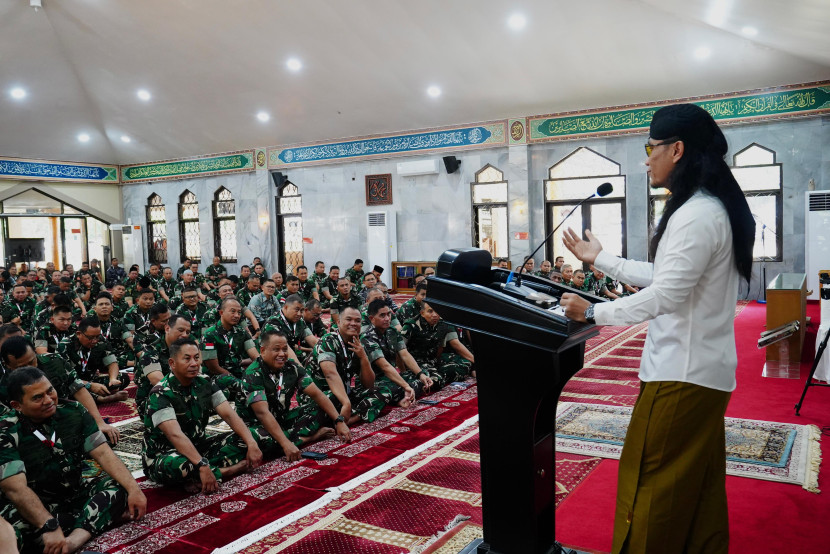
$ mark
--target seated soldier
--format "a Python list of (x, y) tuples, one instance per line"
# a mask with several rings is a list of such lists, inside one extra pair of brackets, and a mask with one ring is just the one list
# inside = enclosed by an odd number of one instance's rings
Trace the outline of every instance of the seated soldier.
[(203, 330), (203, 322), (208, 309), (206, 304), (200, 301), (198, 291), (193, 287), (188, 287), (182, 291), (181, 297), (182, 301), (181, 305), (177, 308), (176, 312), (188, 318), (191, 323), (191, 337), (195, 339), (201, 338)]
[(135, 335), (150, 322), (150, 311), (155, 302), (155, 292), (148, 288), (140, 291), (137, 295), (137, 300), (126, 312), (123, 320), (126, 328)]
[(184, 271), (185, 272), (190, 270), (191, 259), (187, 258), (186, 257), (182, 264), (177, 270), (176, 275), (176, 279), (180, 281), (183, 280)]
[(426, 281), (426, 277), (425, 275), (421, 273), (416, 273), (414, 279), (414, 283), (417, 287), (417, 284), (421, 283)]
[(588, 268), (592, 271), (586, 277), (586, 285), (589, 291), (590, 292), (597, 296), (603, 296), (612, 299), (620, 298), (618, 292), (616, 289), (616, 284), (613, 280), (609, 278), (601, 271), (596, 268), (591, 264)]
[(328, 277), (325, 270), (325, 263), (321, 261), (316, 261), (314, 271), (309, 278), (315, 283), (318, 294), (318, 300), (321, 302), (325, 301), (326, 299), (322, 293), (322, 289)]
[(277, 300), (280, 304), (284, 303), (286, 298), (299, 293), (300, 286), (300, 282), (298, 277), (290, 275), (286, 279), (284, 288), (277, 296)]
[[(219, 490), (219, 482), (248, 469), (258, 467), (262, 460), (262, 453), (247, 427), (230, 406), (221, 390), (201, 373), (201, 360), (199, 348), (193, 339), (181, 338), (169, 346), (169, 359), (170, 373), (151, 389), (143, 419), (145, 427), (142, 449), (142, 463), (146, 477), (158, 483), (176, 485), (186, 483), (188, 490), (209, 493)], [(206, 428), (209, 418), (215, 411), (235, 432), (207, 437)]]
[(193, 281), (194, 285), (204, 293), (208, 292), (212, 289), (212, 285), (210, 283), (203, 274), (199, 273), (198, 268), (198, 263), (191, 260), (190, 269), (193, 275)]
[(306, 325), (314, 336), (318, 339), (328, 332), (321, 318), (323, 312), (322, 303), (314, 299), (312, 299), (305, 303), (303, 314), (303, 318)]
[[(298, 447), (336, 434), (345, 442), (351, 441), (351, 434), (344, 417), (340, 415), (329, 398), (316, 386), (303, 367), (289, 358), (288, 342), (282, 332), (270, 329), (263, 332), (260, 357), (245, 370), (243, 381), (247, 400), (236, 404), (237, 413), (246, 423), (263, 451), (271, 455), (281, 449), (289, 462), (300, 460), (300, 454)], [(291, 409), (291, 399), (298, 393), (303, 393), (313, 401)]]
[(141, 288), (139, 281), (140, 277), (139, 273), (139, 269), (137, 265), (133, 265), (129, 269), (125, 278), (122, 282), (125, 287), (125, 297), (129, 305), (131, 306), (136, 302), (138, 293)]
[[(232, 286), (228, 280), (223, 280), (219, 285), (215, 291), (217, 296), (217, 305), (211, 308), (206, 312), (202, 322), (203, 327), (207, 328), (215, 325), (220, 322), (219, 303), (226, 298), (230, 296), (239, 299), (234, 295)], [(259, 334), (260, 326), (252, 311), (244, 304), (240, 301), (243, 317), (247, 319), (247, 322), (240, 320), (239, 325), (246, 329), (249, 322), (254, 337)]]
[(337, 284), (340, 278), (340, 270), (339, 266), (333, 265), (330, 269), (327, 277), (323, 281), (319, 283), (319, 290), (321, 297), (320, 301), (324, 311), (328, 311), (331, 302), (337, 292)]
[(382, 291), (384, 295), (383, 299), (385, 304), (389, 307), (393, 314), (397, 312), (398, 307), (394, 301), (389, 293), (388, 285), (379, 281), (377, 287)]
[(551, 269), (551, 264), (549, 260), (543, 260), (538, 271), (534, 272), (533, 275), (544, 278), (550, 279)]
[(55, 353), (60, 341), (74, 334), (75, 330), (72, 321), (72, 310), (67, 306), (56, 306), (51, 312), (50, 322), (39, 328), (36, 332), (34, 337), (36, 354)]
[(373, 272), (368, 272), (363, 276), (362, 283), (362, 287), (360, 288), (358, 294), (365, 305), (367, 302), (367, 298), (368, 292), (376, 287), (377, 283), (377, 279)]
[(304, 305), (302, 299), (299, 295), (291, 295), (286, 298), (284, 303), (278, 312), (267, 321), (262, 330), (279, 330), (285, 334), (289, 343), (289, 355), (296, 363), (302, 363), (306, 358), (318, 340), (306, 325), (303, 316)]
[(70, 276), (65, 275), (60, 276), (59, 286), (62, 293), (69, 297), (71, 305), (73, 309), (73, 316), (77, 318), (84, 317), (86, 316), (86, 309), (82, 301), (78, 298), (77, 294), (72, 287), (73, 282)]
[(564, 264), (564, 257), (560, 256), (556, 256), (554, 261), (554, 265), (553, 270), (561, 273), (561, 269)]
[[(361, 332), (364, 333), (367, 331), (371, 324), (368, 317), (367, 308), (369, 303), (376, 299), (383, 299), (384, 296), (382, 290), (378, 287), (368, 290), (367, 300), (361, 310), (362, 318), (362, 328)], [(402, 326), (393, 312), (391, 324), (394, 329), (400, 332), (402, 328)]]
[(363, 267), (364, 261), (359, 258), (355, 260), (352, 268), (346, 270), (345, 277), (349, 279), (352, 284), (354, 285), (355, 293), (359, 293), (362, 285), (364, 274)]
[(461, 343), (455, 330), (444, 322), (427, 302), (422, 302), (422, 308), (419, 317), (410, 319), (404, 327), (403, 333), (408, 349), (420, 367), (427, 370), (432, 379), (444, 385), (465, 379), (469, 375), (475, 377), (475, 371), (471, 369), (475, 359), (471, 352)]
[(126, 328), (122, 319), (114, 317), (113, 310), (112, 297), (108, 292), (102, 291), (95, 302), (94, 308), (91, 314), (97, 317), (101, 327), (102, 337), (106, 342), (111, 351), (115, 355), (120, 368), (134, 367), (136, 363), (136, 357), (133, 347), (133, 334)]
[(60, 292), (52, 296), (51, 305), (45, 308), (40, 310), (34, 318), (31, 332), (33, 335), (36, 331), (44, 326), (49, 324), (54, 309), (58, 306), (62, 306), (69, 307), (72, 314), (72, 302), (66, 294)]
[(251, 275), (251, 269), (249, 265), (245, 264), (240, 267), (239, 282), (243, 287)]
[(304, 265), (297, 266), (298, 289), (297, 294), (300, 295), (304, 303), (313, 298), (319, 300), (319, 295), (316, 282), (314, 279), (309, 279), (308, 274), (308, 268)]
[[(414, 401), (416, 394), (422, 394), (430, 389), (433, 383), (428, 374), (422, 371), (407, 350), (403, 337), (391, 325), (392, 311), (379, 299), (374, 299), (367, 308), (371, 326), (360, 339), (375, 373), (375, 381), (370, 395), (374, 398), (373, 413), (368, 419), (375, 419), (385, 405), (395, 403), (402, 407), (407, 407)], [(399, 355), (403, 363), (407, 378), (398, 373), (396, 365)], [(355, 387), (359, 395), (362, 388), (358, 382)]]
[(576, 269), (573, 274), (572, 283), (572, 287), (579, 290), (586, 291), (588, 290), (585, 284), (585, 272), (580, 269)]
[(135, 331), (134, 336), (134, 348), (136, 359), (140, 359), (141, 355), (146, 347), (151, 346), (161, 339), (165, 333), (165, 328), (170, 317), (171, 313), (167, 305), (163, 303), (153, 304), (149, 311), (149, 317), (147, 322)]
[(216, 286), (220, 280), (227, 277), (228, 275), (227, 269), (221, 263), (219, 256), (214, 256), (211, 265), (206, 268), (206, 278), (211, 285)]
[[(201, 301), (205, 301), (206, 297), (198, 284), (195, 280), (194, 273), (189, 268), (183, 272), (181, 282), (176, 286), (174, 294), (177, 298), (182, 298), (186, 289), (188, 288), (192, 288), (197, 292), (198, 300)], [(170, 302), (174, 305), (174, 309), (178, 308), (179, 303), (175, 300)]]
[(254, 295), (251, 299), (248, 305), (259, 323), (260, 327), (278, 311), (280, 306), (276, 292), (277, 288), (275, 283), (272, 279), (267, 279), (261, 285), (262, 291)]
[(534, 271), (535, 264), (535, 260), (532, 258), (528, 258), (530, 259), (526, 260), (525, 264), (521, 269), (521, 273), (531, 274), (532, 275)]
[(19, 326), (26, 331), (31, 332), (34, 315), (34, 310), (37, 303), (34, 298), (30, 297), (24, 284), (14, 285), (12, 292), (12, 296), (4, 303), (0, 307), (0, 315), (2, 315), (2, 321), (6, 323), (13, 323)]
[(162, 271), (162, 277), (158, 282), (157, 288), (159, 293), (163, 300), (169, 304), (175, 296), (175, 290), (178, 283), (174, 278), (172, 268), (168, 267), (164, 267)]
[(550, 279), (555, 283), (562, 284), (564, 283), (564, 279), (562, 274), (560, 272), (556, 271), (551, 271), (551, 275)]
[[(340, 314), (340, 322), (337, 329), (327, 334), (317, 343), (306, 366), (306, 370), (318, 388), (328, 396), (350, 427), (363, 420), (371, 421), (370, 416), (373, 411), (373, 398), (365, 392), (373, 390), (375, 374), (360, 340), (360, 312), (355, 308), (347, 307)], [(359, 380), (363, 394), (359, 395), (352, 386), (352, 380)], [(312, 401), (309, 397), (301, 395), (296, 399), (303, 404)]]
[(123, 389), (130, 383), (128, 379), (121, 380), (117, 360), (110, 350), (106, 342), (102, 340), (101, 325), (97, 318), (89, 317), (84, 319), (79, 323), (77, 331), (73, 337), (62, 340), (57, 349), (57, 353), (69, 361), (80, 379), (84, 382), (84, 386), (90, 384), (88, 388), (98, 403), (105, 403), (124, 400), (129, 396)]
[(498, 261), (497, 267), (499, 268), (510, 269), (509, 259), (505, 258), (500, 258)]
[(169, 374), (169, 347), (180, 338), (189, 338), (191, 326), (187, 318), (175, 313), (166, 321), (164, 339), (157, 342), (145, 348), (140, 359), (135, 375), (135, 382), (137, 386), (135, 399), (139, 415), (143, 417), (145, 410), (146, 400), (149, 396), (151, 389)]
[(425, 280), (415, 286), (415, 293), (413, 297), (404, 302), (395, 314), (400, 322), (405, 325), (407, 321), (420, 315), (421, 307), (422, 302), (425, 300), (427, 292), (427, 284)]
[[(32, 324), (32, 332), (34, 332), (48, 321), (52, 314), (41, 315), (45, 311), (49, 310), (54, 307), (55, 303), (54, 300), (56, 295), (60, 294), (60, 288), (56, 286), (50, 285), (45, 292), (44, 298), (35, 305)], [(69, 301), (67, 296), (66, 305), (69, 305)]]
[(88, 312), (91, 309), (94, 302), (98, 295), (104, 288), (102, 283), (93, 280), (92, 274), (87, 273), (81, 276), (81, 283), (76, 289), (76, 293)]
[(122, 320), (130, 306), (130, 305), (126, 298), (126, 287), (121, 283), (117, 283), (112, 286), (111, 292), (113, 309), (112, 312), (112, 317), (116, 319)]
[(339, 324), (339, 315), (345, 308), (349, 307), (354, 308), (359, 310), (362, 304), (358, 295), (354, 293), (351, 281), (348, 278), (344, 277), (338, 280), (337, 285), (337, 292), (330, 302), (330, 313), (332, 320), (332, 329), (335, 329)]
[(220, 323), (206, 329), (203, 333), (200, 347), (202, 360), (213, 382), (223, 390), (228, 391), (229, 400), (237, 401), (244, 398), (240, 381), (245, 367), (259, 356), (254, 342), (249, 332), (238, 325), (241, 318), (241, 306), (239, 302), (233, 295), (229, 295), (220, 303)]
[(255, 258), (251, 265), (252, 269), (252, 274), (255, 274), (259, 276), (261, 281), (262, 281), (268, 278), (267, 270), (261, 262), (255, 261), (259, 258)]
[[(281, 272), (275, 272), (271, 275), (270, 279), (275, 283), (276, 289), (277, 294), (281, 293), (285, 288), (284, 283), (284, 278)], [(265, 281), (268, 277), (263, 275), (260, 279), (261, 283)]]
[(240, 290), (235, 293), (240, 302), (245, 307), (249, 307), (250, 302), (253, 297), (260, 292), (260, 280), (258, 276), (251, 276), (246, 280), (244, 285)]
[(10, 399), (6, 383), (8, 376), (17, 369), (28, 366), (37, 367), (44, 372), (55, 388), (59, 397), (63, 399), (73, 399), (81, 404), (92, 416), (99, 428), (113, 445), (117, 443), (120, 437), (119, 430), (104, 421), (89, 390), (79, 378), (69, 362), (57, 354), (36, 354), (26, 339), (22, 336), (9, 336), (0, 347), (0, 358), (6, 371), (0, 376), (0, 401), (6, 406), (10, 406)]
[(635, 286), (620, 282), (620, 284), (623, 289), (621, 296), (629, 296), (636, 293), (640, 291), (640, 288)]
[[(0, 487), (3, 497), (0, 515), (14, 526), (19, 537), (18, 547), (29, 549), (36, 545), (45, 552), (74, 552), (94, 536), (121, 520), (124, 513), (131, 520), (141, 519), (146, 511), (146, 498), (129, 471), (111, 449), (89, 413), (75, 401), (58, 401), (57, 392), (43, 372), (33, 367), (25, 367), (12, 372), (7, 383), (12, 405), (17, 413), (0, 421)], [(82, 474), (89, 456), (103, 469), (96, 477), (88, 478)]]
[(561, 273), (563, 278), (563, 284), (568, 286), (572, 286), (573, 273), (574, 273), (573, 267), (569, 264), (563, 264), (561, 269)]

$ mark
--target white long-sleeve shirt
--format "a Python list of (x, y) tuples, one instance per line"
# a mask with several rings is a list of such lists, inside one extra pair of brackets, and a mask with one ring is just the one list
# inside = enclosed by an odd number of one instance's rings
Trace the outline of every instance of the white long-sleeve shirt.
[(734, 333), (734, 310), (737, 300), (739, 276), (734, 259), (731, 228), (727, 212), (718, 198), (698, 191), (672, 215), (657, 250), (654, 263), (626, 260), (601, 251), (593, 265), (607, 274), (628, 284), (647, 288), (633, 295), (610, 302), (595, 304), (595, 318), (598, 325), (628, 325), (651, 320), (641, 362), (639, 376), (642, 381), (682, 381), (722, 391), (734, 391), (737, 360)]

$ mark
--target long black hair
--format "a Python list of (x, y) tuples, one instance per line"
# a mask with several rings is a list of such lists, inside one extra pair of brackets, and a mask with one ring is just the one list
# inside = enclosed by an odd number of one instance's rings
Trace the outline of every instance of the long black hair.
[(665, 231), (670, 218), (697, 190), (704, 190), (721, 201), (729, 217), (732, 233), (733, 250), (738, 273), (750, 283), (755, 235), (755, 223), (744, 194), (723, 158), (727, 149), (725, 139), (721, 133), (716, 139), (702, 146), (684, 141), (684, 154), (670, 173), (668, 187), (671, 193), (666, 203), (664, 212), (651, 240), (650, 251), (652, 258), (656, 255), (657, 247)]

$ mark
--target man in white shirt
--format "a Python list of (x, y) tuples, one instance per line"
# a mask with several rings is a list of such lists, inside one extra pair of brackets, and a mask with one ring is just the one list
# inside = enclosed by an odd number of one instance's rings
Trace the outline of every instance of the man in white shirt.
[(651, 187), (667, 187), (672, 193), (651, 243), (654, 264), (622, 259), (605, 252), (597, 239), (588, 230), (583, 241), (570, 229), (565, 233), (564, 243), (578, 258), (627, 283), (648, 288), (614, 302), (592, 305), (577, 295), (564, 294), (561, 301), (568, 318), (605, 325), (626, 325), (651, 320), (640, 369), (641, 388), (631, 419), (620, 462), (613, 546), (612, 552), (688, 552), (727, 553), (729, 540), (728, 517), (725, 484), (725, 444), (724, 415), (735, 381), (737, 361), (733, 323), (739, 278), (750, 279), (755, 226), (743, 193), (723, 159), (729, 147), (723, 134), (707, 111), (690, 103), (663, 107), (653, 116), (646, 148)]

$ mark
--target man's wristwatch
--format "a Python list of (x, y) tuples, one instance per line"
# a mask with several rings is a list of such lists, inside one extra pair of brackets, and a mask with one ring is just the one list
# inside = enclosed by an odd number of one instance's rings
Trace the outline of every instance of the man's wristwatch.
[(203, 467), (209, 467), (209, 461), (206, 457), (202, 457), (196, 465), (197, 469), (199, 469)]
[(338, 423), (345, 423), (345, 418), (342, 414), (335, 418), (334, 421), (335, 425)]
[(45, 533), (54, 531), (59, 528), (59, 523), (56, 518), (52, 517), (46, 521), (42, 527), (38, 531), (38, 535)]
[(584, 316), (587, 322), (591, 324), (595, 324), (596, 322), (594, 316), (594, 304), (590, 304), (586, 309), (584, 313)]

